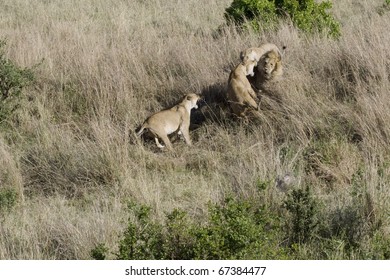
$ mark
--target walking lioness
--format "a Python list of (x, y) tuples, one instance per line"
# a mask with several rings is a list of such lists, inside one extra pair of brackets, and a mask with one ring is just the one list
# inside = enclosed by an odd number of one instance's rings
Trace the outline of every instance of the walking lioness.
[(159, 148), (164, 148), (164, 146), (160, 144), (158, 138), (162, 139), (165, 145), (169, 150), (174, 150), (168, 136), (170, 134), (177, 132), (182, 134), (184, 138), (187, 145), (192, 145), (189, 133), (190, 119), (191, 109), (193, 108), (198, 109), (197, 103), (201, 96), (191, 93), (184, 96), (183, 100), (178, 104), (169, 109), (161, 111), (152, 115), (146, 119), (142, 125), (137, 133), (137, 136), (141, 136), (146, 128), (148, 130), (153, 134), (156, 143)]

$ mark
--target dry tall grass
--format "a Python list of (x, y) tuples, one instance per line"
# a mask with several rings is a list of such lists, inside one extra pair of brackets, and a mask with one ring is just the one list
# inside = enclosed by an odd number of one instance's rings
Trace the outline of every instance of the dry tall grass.
[[(223, 11), (232, 1), (167, 0), (139, 1), (110, 0), (66, 1), (0, 0), (0, 38), (7, 38), (6, 52), (8, 57), (19, 65), (29, 67), (39, 63), (36, 84), (24, 92), (23, 105), (12, 117), (0, 132), (0, 189), (13, 188), (18, 194), (19, 201), (11, 211), (0, 213), (0, 259), (88, 259), (90, 250), (99, 242), (105, 242), (113, 251), (127, 215), (126, 204), (129, 200), (151, 205), (157, 219), (175, 208), (182, 208), (192, 216), (200, 215), (206, 210), (208, 201), (218, 202), (228, 193), (251, 197), (258, 180), (274, 182), (278, 176), (293, 174), (296, 187), (310, 185), (329, 211), (337, 211), (340, 206), (354, 203), (352, 192), (366, 195), (361, 200), (374, 218), (381, 221), (380, 229), (386, 237), (390, 234), (389, 208), (390, 156), (390, 60), (389, 13), (381, 17), (375, 10), (384, 1), (335, 1), (333, 12), (342, 23), (342, 38), (338, 41), (302, 34), (285, 22), (278, 31), (261, 34), (238, 33), (232, 28), (224, 27)], [(239, 52), (246, 47), (259, 45), (265, 42), (288, 46), (284, 58), (285, 78), (272, 89), (273, 95), (264, 95), (261, 102), (262, 118), (258, 124), (247, 126), (230, 120), (222, 101), (230, 68), (239, 61)], [(181, 140), (174, 143), (176, 153), (158, 152), (153, 144), (143, 143), (135, 138), (133, 131), (149, 114), (173, 104), (188, 90), (205, 94), (207, 105), (194, 114), (198, 126), (191, 133), (194, 146), (189, 149)], [(283, 195), (273, 187), (266, 190), (270, 205), (277, 204)], [(223, 32), (219, 35), (216, 30), (221, 24)]]

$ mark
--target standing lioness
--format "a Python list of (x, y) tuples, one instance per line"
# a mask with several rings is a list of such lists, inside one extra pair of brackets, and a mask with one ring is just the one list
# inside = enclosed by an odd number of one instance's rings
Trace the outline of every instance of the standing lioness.
[(172, 145), (168, 137), (168, 135), (174, 132), (178, 132), (182, 134), (187, 144), (188, 145), (192, 145), (191, 140), (189, 135), (190, 117), (191, 109), (193, 108), (198, 109), (197, 103), (201, 96), (191, 93), (186, 95), (180, 103), (169, 109), (161, 111), (152, 115), (145, 120), (140, 129), (137, 133), (137, 136), (141, 136), (144, 130), (147, 129), (153, 134), (157, 145), (160, 148), (164, 148), (164, 146), (160, 144), (158, 138), (162, 139), (165, 145), (169, 150), (173, 150)]
[(257, 64), (257, 60), (248, 60), (239, 64), (236, 67), (231, 73), (229, 77), (228, 84), (227, 98), (231, 108), (234, 114), (240, 117), (247, 117), (247, 112), (250, 111), (257, 110), (258, 106), (256, 101), (257, 97), (247, 77), (248, 75), (253, 76), (254, 74), (253, 69)]

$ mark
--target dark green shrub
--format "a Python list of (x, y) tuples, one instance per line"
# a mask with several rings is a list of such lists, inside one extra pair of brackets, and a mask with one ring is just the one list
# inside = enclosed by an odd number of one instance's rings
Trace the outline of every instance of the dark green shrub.
[(195, 232), (196, 239), (195, 254), (195, 259), (280, 259), (285, 258), (285, 253), (283, 248), (279, 246), (281, 233), (278, 219), (262, 207), (253, 201), (239, 200), (228, 198), (222, 206), (218, 205), (211, 206), (209, 210), (209, 221)]
[(289, 194), (284, 202), (284, 207), (287, 209), (291, 216), (291, 219), (289, 223), (289, 235), (290, 243), (294, 244), (295, 243), (305, 243), (309, 241), (315, 235), (317, 228), (318, 224), (318, 220), (317, 216), (318, 212), (318, 202), (311, 194), (309, 187), (304, 188), (306, 189), (295, 189)]
[(102, 243), (101, 243), (96, 246), (96, 247), (91, 250), (91, 257), (96, 260), (103, 260), (107, 259), (108, 248)]
[(26, 68), (21, 68), (16, 65), (11, 61), (5, 57), (5, 54), (3, 49), (6, 44), (4, 40), (0, 40), (0, 121), (6, 118), (17, 106), (17, 101), (22, 89), (28, 85), (32, 82), (34, 78), (32, 69)]
[(290, 18), (295, 26), (305, 32), (311, 33), (318, 32), (336, 38), (340, 36), (340, 24), (327, 12), (332, 6), (331, 1), (325, 1), (318, 3), (314, 0), (234, 0), (231, 5), (225, 12), (225, 18), (228, 24), (234, 22), (237, 26), (244, 27), (250, 27), (258, 32), (261, 27), (268, 28), (277, 23), (279, 19)]
[[(131, 204), (128, 210), (133, 214), (120, 238), (119, 245), (119, 251), (114, 253), (118, 259), (170, 259), (174, 260), (185, 259), (326, 259), (342, 258), (363, 259), (371, 258), (378, 259), (388, 259), (390, 253), (388, 245), (390, 240), (383, 232), (379, 224), (368, 215), (373, 213), (368, 196), (362, 196), (360, 202), (355, 201), (352, 205), (345, 205), (334, 211), (320, 211), (319, 202), (313, 195), (308, 187), (305, 188), (292, 190), (284, 200), (283, 205), (289, 215), (280, 216), (266, 208), (259, 198), (249, 199), (228, 198), (220, 204), (210, 204), (207, 212), (201, 221), (196, 219), (191, 219), (186, 212), (177, 209), (167, 214), (162, 222), (158, 222), (152, 219), (150, 207)], [(103, 244), (99, 244), (91, 253), (93, 259), (106, 259), (108, 250)]]
[(117, 254), (117, 258), (122, 260), (129, 259), (165, 259), (164, 242), (163, 226), (159, 224), (151, 219), (150, 214), (150, 208), (146, 206), (138, 206), (133, 204), (129, 204), (129, 209), (133, 211), (136, 216), (136, 222), (129, 221), (128, 225), (119, 244), (119, 253)]
[(273, 1), (263, 0), (234, 0), (231, 5), (231, 6), (227, 8), (224, 15), (226, 20), (228, 24), (234, 23), (238, 26), (249, 27), (253, 28), (255, 30), (259, 30), (261, 26), (269, 27), (277, 22), (277, 15), (275, 3)]
[[(135, 221), (130, 221), (119, 243), (119, 251), (116, 255), (118, 259), (275, 259), (286, 258), (284, 249), (280, 246), (282, 235), (279, 230), (279, 221), (267, 211), (253, 201), (227, 198), (222, 205), (213, 204), (209, 206), (207, 218), (204, 222), (196, 222), (188, 218), (185, 212), (177, 209), (166, 215), (166, 220), (162, 223), (155, 222), (150, 216), (150, 207), (131, 205), (130, 209), (136, 217)], [(100, 248), (96, 247), (90, 255), (97, 259), (105, 256)]]
[(166, 259), (192, 259), (195, 257), (194, 252), (194, 248), (196, 240), (193, 234), (194, 230), (193, 225), (189, 220), (186, 212), (176, 209), (173, 212), (167, 215), (166, 228), (166, 238), (165, 243)]
[(320, 3), (316, 3), (315, 0), (277, 0), (275, 1), (279, 11), (289, 14), (294, 24), (300, 29), (306, 32), (312, 32), (317, 31), (321, 33), (326, 33), (332, 37), (336, 37), (340, 36), (340, 24), (326, 11), (332, 8), (332, 3), (329, 1), (324, 1)]

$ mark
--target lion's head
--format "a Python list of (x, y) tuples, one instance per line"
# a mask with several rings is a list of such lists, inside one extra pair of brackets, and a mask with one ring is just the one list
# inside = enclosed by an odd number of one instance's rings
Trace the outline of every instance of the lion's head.
[(247, 63), (242, 63), (245, 67), (246, 76), (250, 76), (253, 77), (255, 73), (254, 72), (254, 67), (258, 66), (257, 65), (257, 61), (255, 60), (249, 60), (247, 61), (245, 62)]
[(260, 59), (260, 60), (257, 67), (259, 73), (267, 80), (271, 79), (276, 76), (280, 76), (282, 70), (281, 57), (279, 53), (275, 51), (271, 51), (267, 53)]

